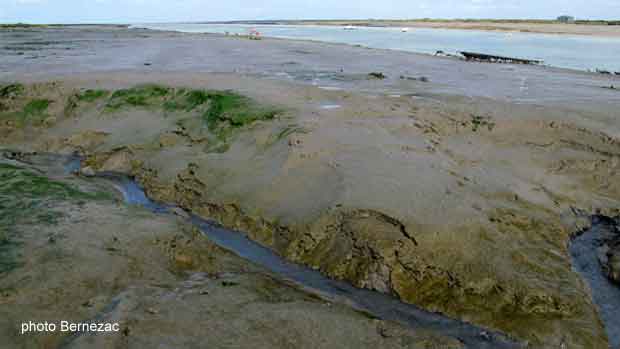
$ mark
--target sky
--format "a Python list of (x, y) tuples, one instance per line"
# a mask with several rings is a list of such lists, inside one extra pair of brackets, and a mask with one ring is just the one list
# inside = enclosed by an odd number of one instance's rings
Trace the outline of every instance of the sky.
[(274, 19), (358, 19), (379, 18), (383, 19), (404, 18), (554, 18), (562, 14), (572, 15), (582, 19), (620, 19), (620, 0), (422, 0), (249, 0), (51, 0), (0, 0), (0, 23), (24, 22), (29, 23), (132, 23), (198, 21)]

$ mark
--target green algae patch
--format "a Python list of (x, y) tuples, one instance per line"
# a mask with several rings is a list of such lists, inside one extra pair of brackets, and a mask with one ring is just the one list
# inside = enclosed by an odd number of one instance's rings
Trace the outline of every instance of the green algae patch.
[(178, 89), (172, 97), (172, 98), (164, 103), (164, 109), (169, 112), (176, 111), (192, 111), (199, 107), (208, 103), (211, 99), (211, 95), (209, 92), (201, 90), (194, 90)]
[(231, 135), (234, 129), (241, 128), (251, 124), (257, 121), (273, 120), (277, 115), (278, 111), (272, 108), (264, 107), (259, 105), (249, 98), (232, 92), (215, 92), (211, 94), (209, 109), (202, 115), (210, 131), (217, 135), (219, 139), (224, 139)]
[(9, 98), (16, 97), (22, 94), (24, 90), (24, 86), (23, 85), (18, 83), (14, 83), (14, 84), (5, 85), (0, 88), (0, 98), (4, 99), (5, 98)]
[(231, 91), (198, 90), (178, 89), (168, 95), (163, 107), (167, 113), (179, 112), (194, 113), (200, 116), (209, 132), (213, 136), (209, 150), (215, 152), (225, 152), (229, 148), (228, 141), (238, 131), (260, 121), (269, 121), (275, 119), (281, 111), (275, 107), (263, 105), (248, 97)]
[(173, 91), (172, 89), (156, 85), (142, 85), (131, 88), (116, 90), (110, 97), (106, 105), (106, 109), (109, 111), (114, 111), (124, 107), (140, 107), (157, 106), (163, 103), (163, 98)]
[(15, 121), (18, 126), (23, 126), (30, 122), (40, 122), (48, 116), (47, 112), (48, 108), (52, 101), (47, 99), (34, 99), (29, 102), (25, 104), (21, 110), (15, 111), (8, 111), (0, 112), (0, 119), (7, 119)]
[(493, 131), (493, 130), (496, 126), (494, 121), (489, 117), (488, 116), (472, 115), (471, 117), (471, 121), (472, 131), (476, 133), (479, 129), (484, 128), (488, 129), (488, 131)]
[(41, 116), (41, 115), (45, 114), (51, 102), (50, 100), (46, 99), (35, 99), (26, 104), (22, 112), (25, 117)]
[(65, 200), (77, 199), (82, 200), (95, 200), (110, 197), (102, 193), (88, 193), (61, 182), (51, 180), (46, 177), (36, 174), (28, 170), (22, 169), (18, 167), (6, 164), (0, 164), (0, 195), (5, 196), (18, 196), (23, 199), (42, 199)]
[[(94, 114), (103, 117), (122, 113), (122, 117), (132, 117), (131, 112), (137, 109), (146, 110), (155, 117), (170, 118), (181, 125), (192, 124), (185, 131), (193, 142), (199, 142), (205, 144), (205, 151), (222, 153), (228, 151), (232, 139), (238, 134), (258, 123), (276, 119), (281, 112), (278, 108), (260, 103), (251, 98), (229, 90), (194, 89), (178, 87), (171, 87), (154, 84), (143, 84), (128, 88), (113, 90), (98, 88), (73, 90), (66, 94), (54, 85), (37, 84), (33, 85), (10, 84), (0, 86), (0, 129), (8, 134), (21, 128), (32, 127), (51, 127), (65, 118)], [(191, 137), (195, 134), (200, 134), (198, 138)]]
[(271, 120), (275, 118), (279, 112), (277, 109), (261, 105), (250, 98), (230, 91), (188, 90), (182, 89), (177, 91), (171, 99), (167, 100), (164, 104), (164, 109), (169, 112), (176, 111), (182, 111), (189, 112), (197, 110), (201, 110), (201, 115), (208, 129), (220, 140), (225, 140), (233, 134), (235, 129), (243, 128), (255, 122), (260, 121)]
[(84, 192), (70, 185), (56, 181), (22, 168), (7, 164), (0, 164), (0, 277), (21, 265), (20, 246), (22, 245), (20, 227), (55, 224), (63, 217), (63, 213), (53, 209), (59, 203), (68, 201), (77, 203), (84, 200), (103, 200), (111, 198), (110, 194), (100, 192), (92, 193)]
[[(106, 101), (104, 111), (110, 113), (118, 111), (124, 108), (147, 108), (155, 110), (161, 109), (168, 115), (175, 113), (190, 113), (201, 118), (209, 132), (214, 136), (213, 143), (220, 143), (225, 142), (234, 135), (236, 130), (246, 127), (256, 122), (272, 120), (281, 112), (275, 108), (262, 105), (250, 98), (231, 91), (222, 91), (166, 87), (152, 84), (147, 84), (125, 89), (120, 89), (111, 93), (105, 90), (87, 90), (76, 96), (78, 102), (91, 102), (109, 96)], [(226, 149), (220, 144), (213, 144), (216, 149)]]
[(76, 95), (77, 100), (81, 102), (83, 102), (90, 103), (100, 99), (107, 96), (109, 93), (108, 91), (99, 89), (89, 89), (84, 91), (77, 94)]

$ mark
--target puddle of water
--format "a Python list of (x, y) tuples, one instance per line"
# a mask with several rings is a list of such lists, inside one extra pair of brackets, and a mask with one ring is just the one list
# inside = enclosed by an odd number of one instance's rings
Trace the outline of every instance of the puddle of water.
[(320, 109), (326, 110), (330, 110), (337, 109), (341, 108), (341, 105), (335, 104), (324, 104), (320, 106)]
[(331, 86), (318, 86), (319, 89), (331, 91), (341, 91), (342, 89), (341, 87)]
[(570, 252), (574, 268), (588, 284), (591, 290), (593, 300), (599, 310), (599, 314), (605, 326), (609, 342), (612, 348), (620, 348), (620, 287), (612, 283), (603, 273), (598, 258), (598, 249), (602, 244), (601, 238), (608, 233), (612, 226), (600, 219), (594, 217), (593, 227), (573, 239), (570, 245)]

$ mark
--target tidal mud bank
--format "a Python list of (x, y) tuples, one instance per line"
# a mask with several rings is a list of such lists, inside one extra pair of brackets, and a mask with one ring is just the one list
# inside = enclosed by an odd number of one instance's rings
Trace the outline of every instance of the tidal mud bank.
[(250, 239), (242, 232), (225, 229), (216, 222), (204, 220), (198, 216), (190, 214), (178, 207), (154, 202), (148, 198), (135, 181), (121, 174), (102, 173), (97, 176), (111, 181), (122, 194), (127, 203), (142, 206), (156, 213), (170, 213), (185, 217), (205, 235), (209, 240), (241, 257), (270, 271), (307, 292), (314, 294), (325, 300), (340, 303), (383, 320), (394, 321), (410, 328), (415, 331), (434, 332), (455, 339), (467, 348), (516, 348), (525, 347), (524, 343), (518, 343), (500, 333), (496, 333), (433, 313), (426, 312), (416, 306), (401, 302), (396, 298), (380, 292), (375, 292), (353, 287), (347, 283), (327, 278), (317, 271), (291, 263), (267, 248)]
[[(81, 173), (87, 177), (114, 170), (135, 178), (153, 200), (177, 206), (233, 230), (247, 232), (248, 237), (287, 259), (314, 269), (331, 278), (391, 295), (423, 309), (506, 334), (533, 347), (607, 348), (605, 331), (586, 284), (572, 268), (567, 244), (575, 227), (573, 208), (617, 216), (620, 205), (620, 143), (616, 116), (619, 94), (599, 88), (615, 78), (543, 68), (516, 66), (485, 66), (426, 56), (325, 44), (272, 40), (252, 41), (210, 36), (110, 28), (90, 31), (67, 28), (21, 34), (47, 36), (50, 42), (70, 37), (83, 39), (71, 50), (44, 60), (11, 56), (0, 64), (4, 71), (0, 112), (0, 144), (22, 150), (71, 154), (78, 151), (85, 159)], [(179, 256), (178, 261), (197, 268), (203, 261), (198, 252), (189, 259)], [(383, 72), (386, 79), (366, 79), (368, 72)], [(397, 78), (402, 76), (428, 76), (427, 82)], [(13, 45), (24, 39), (12, 34), (7, 34)], [(241, 52), (256, 52), (250, 63)], [(55, 53), (42, 47), (41, 54)]]
[[(618, 184), (606, 174), (616, 172), (619, 143), (602, 131), (580, 126), (578, 121), (535, 120), (536, 114), (521, 110), (524, 120), (514, 120), (497, 111), (481, 115), (476, 111), (456, 110), (429, 100), (387, 97), (378, 99), (343, 92), (272, 84), (262, 91), (287, 91), (290, 97), (285, 104), (267, 94), (264, 103), (212, 88), (176, 87), (149, 84), (117, 87), (105, 84), (83, 88), (48, 83), (22, 86), (22, 92), (5, 100), (3, 133), (6, 144), (19, 149), (81, 154), (84, 159), (80, 173), (86, 177), (108, 172), (121, 172), (135, 178), (153, 200), (173, 205), (234, 230), (247, 232), (249, 238), (291, 261), (306, 265), (333, 279), (345, 281), (357, 287), (386, 293), (423, 309), (500, 332), (531, 345), (573, 345), (577, 347), (605, 347), (604, 327), (582, 281), (571, 268), (566, 244), (574, 227), (561, 218), (562, 207), (571, 208), (578, 198), (588, 206), (613, 208)], [(38, 115), (19, 112), (34, 99), (49, 99), (49, 106)], [(307, 98), (337, 100), (343, 108), (317, 111), (314, 103), (306, 103)], [(515, 169), (501, 159), (509, 154), (528, 166)], [(547, 182), (525, 182), (540, 170), (548, 172)], [(234, 115), (240, 111), (251, 116), (246, 124)], [(239, 84), (268, 84), (242, 79)], [(540, 138), (555, 139), (551, 144), (540, 144)]]
[[(370, 316), (365, 312), (319, 297), (277, 277), (268, 270), (242, 259), (212, 243), (190, 224), (172, 215), (155, 213), (151, 210), (120, 203), (108, 179), (83, 178), (68, 174), (75, 168), (75, 160), (49, 154), (8, 152), (9, 159), (0, 158), (0, 230), (2, 241), (0, 248), (0, 347), (106, 348), (113, 347), (141, 348), (166, 344), (181, 347), (247, 347), (268, 348), (293, 346), (303, 348), (420, 348), (437, 347), (458, 349), (465, 347), (461, 341), (431, 329), (414, 329)], [(113, 333), (20, 333), (20, 324), (25, 321), (58, 323), (62, 321), (119, 323), (121, 331)], [(218, 335), (206, 336), (204, 331)]]

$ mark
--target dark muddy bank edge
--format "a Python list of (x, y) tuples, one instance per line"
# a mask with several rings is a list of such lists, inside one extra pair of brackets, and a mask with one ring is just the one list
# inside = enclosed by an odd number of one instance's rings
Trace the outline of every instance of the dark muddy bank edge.
[(573, 268), (578, 272), (589, 287), (591, 297), (596, 306), (601, 320), (605, 326), (610, 347), (615, 349), (620, 347), (620, 286), (617, 265), (614, 269), (612, 258), (617, 258), (620, 254), (620, 217), (611, 217), (600, 215), (590, 216), (591, 226), (575, 233), (572, 238), (569, 247)]

